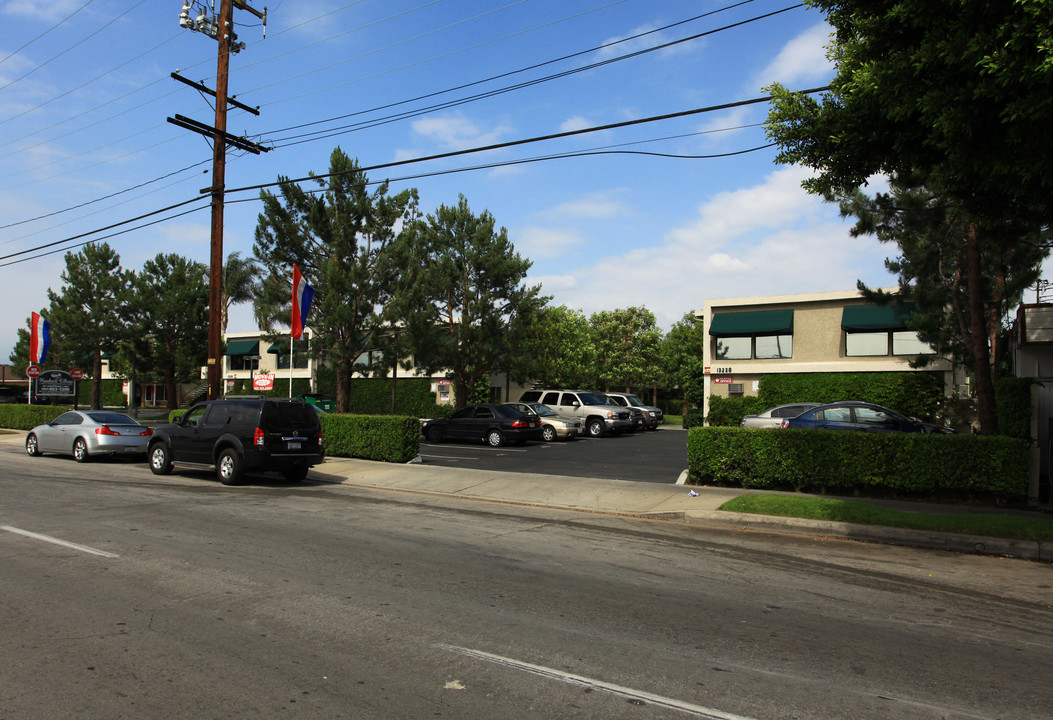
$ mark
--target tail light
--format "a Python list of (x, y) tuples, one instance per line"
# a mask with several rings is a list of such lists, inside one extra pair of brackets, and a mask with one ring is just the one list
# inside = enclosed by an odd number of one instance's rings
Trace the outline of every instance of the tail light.
[(152, 436), (153, 432), (152, 428), (147, 428), (139, 434), (141, 437), (145, 437)]
[(531, 421), (527, 420), (515, 420), (511, 425), (512, 428), (527, 428), (532, 425)]
[(789, 428), (789, 419), (783, 419), (780, 425), (781, 429), (785, 429)]
[(104, 425), (104, 426), (96, 428), (94, 432), (97, 435), (114, 436), (118, 436), (119, 433)]
[(319, 428), (318, 435), (318, 442), (319, 446), (322, 446), (323, 442), (323, 433), (321, 428)]
[(254, 431), (254, 446), (262, 449), (265, 445), (265, 434), (261, 427), (256, 427)]

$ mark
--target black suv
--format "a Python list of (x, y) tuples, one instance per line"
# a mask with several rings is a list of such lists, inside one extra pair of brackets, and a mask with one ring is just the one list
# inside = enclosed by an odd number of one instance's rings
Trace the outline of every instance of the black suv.
[(219, 480), (226, 485), (237, 484), (246, 470), (280, 471), (288, 482), (299, 482), (305, 478), (310, 467), (322, 462), (324, 456), (321, 439), (320, 421), (316, 409), (300, 400), (289, 400), (251, 396), (229, 396), (197, 404), (175, 422), (156, 428), (148, 447), (148, 461), (153, 474), (169, 474), (174, 463), (196, 466), (214, 466)]

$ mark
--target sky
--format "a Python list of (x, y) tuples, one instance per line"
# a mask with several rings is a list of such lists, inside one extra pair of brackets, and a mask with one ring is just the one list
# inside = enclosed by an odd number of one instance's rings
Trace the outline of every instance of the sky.
[[(416, 186), (425, 214), (465, 197), (474, 213), (490, 212), (522, 256), (533, 261), (526, 281), (553, 300), (587, 314), (639, 305), (652, 311), (663, 331), (709, 299), (854, 289), (857, 279), (879, 288), (896, 284), (883, 263), (895, 248), (849, 234), (850, 223), (800, 187), (807, 170), (777, 164), (762, 127), (769, 106), (762, 102), (657, 121), (648, 119), (761, 98), (772, 81), (796, 90), (824, 86), (834, 75), (824, 49), (830, 32), (820, 13), (787, 0), (312, 0), (271, 0), (265, 29), (248, 11), (234, 10), (235, 32), (246, 47), (231, 57), (228, 93), (260, 114), (230, 109), (227, 130), (272, 149), (259, 155), (229, 149), (225, 185), (234, 190), (326, 171), (335, 146), (367, 167), (633, 121), (626, 126), (366, 172), (371, 180), (391, 179), (391, 192)], [(213, 126), (212, 99), (170, 77), (171, 72), (215, 88), (217, 41), (178, 24), (183, 0), (6, 0), (0, 7), (0, 356), (5, 362), (32, 312), (48, 308), (48, 289), (60, 291), (66, 252), (78, 252), (83, 242), (106, 242), (119, 253), (123, 267), (136, 270), (159, 253), (175, 253), (208, 264), (211, 215), (201, 190), (211, 185), (212, 149), (205, 137), (165, 121), (176, 113)], [(251, 256), (260, 203), (257, 189), (227, 194), (223, 252)], [(250, 305), (235, 306), (228, 331), (254, 331)], [(202, 200), (157, 214), (158, 210), (197, 198)], [(525, 159), (588, 152), (531, 162)]]

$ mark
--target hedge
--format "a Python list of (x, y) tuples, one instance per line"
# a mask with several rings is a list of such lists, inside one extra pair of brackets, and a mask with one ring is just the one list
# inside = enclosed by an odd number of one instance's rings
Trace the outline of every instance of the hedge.
[(1026, 498), (1029, 474), (1028, 441), (1000, 436), (888, 433), (866, 433), (814, 430), (761, 430), (738, 428), (693, 428), (689, 431), (688, 456), (690, 483), (764, 489), (789, 489), (813, 493), (924, 496), (992, 496), (998, 499)]
[(28, 431), (37, 426), (49, 422), (70, 409), (70, 406), (33, 405), (13, 404), (1, 404), (0, 409), (0, 428)]
[(415, 417), (335, 414), (320, 415), (325, 452), (328, 456), (349, 457), (396, 463), (407, 463), (419, 454), (421, 430), (420, 420)]
[(797, 402), (830, 403), (845, 400), (858, 400), (873, 403), (896, 410), (906, 415), (931, 419), (935, 417), (945, 393), (942, 374), (930, 372), (857, 372), (853, 373), (792, 373), (763, 375), (760, 379), (759, 397), (766, 403), (765, 408)]

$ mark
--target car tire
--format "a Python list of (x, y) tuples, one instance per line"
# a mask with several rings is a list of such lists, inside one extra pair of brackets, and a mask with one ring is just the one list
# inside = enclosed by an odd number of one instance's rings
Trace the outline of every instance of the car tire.
[(172, 469), (172, 463), (169, 449), (162, 443), (157, 443), (148, 450), (148, 459), (150, 468), (153, 474), (158, 475), (166, 475), (170, 473)]
[(86, 442), (81, 438), (77, 438), (74, 442), (72, 452), (74, 459), (79, 463), (89, 462), (90, 458)]
[(234, 448), (226, 448), (219, 455), (216, 462), (216, 475), (223, 485), (235, 485), (239, 483), (241, 478), (243, 469), (241, 458)]
[(39, 448), (39, 442), (37, 436), (31, 432), (27, 437), (26, 442), (26, 450), (28, 455), (34, 457), (40, 457), (42, 454)]
[(298, 483), (303, 481), (307, 476), (309, 469), (306, 465), (296, 466), (287, 468), (282, 471), (283, 476), (286, 481), (292, 483)]
[(542, 429), (542, 437), (545, 442), (554, 442), (557, 438), (557, 433), (555, 429), (550, 425), (544, 425)]
[(503, 435), (499, 430), (494, 429), (487, 432), (486, 440), (489, 446), (497, 448), (503, 446), (505, 442), (505, 439)]
[(606, 431), (605, 424), (602, 419), (592, 418), (587, 421), (586, 429), (588, 436), (596, 438), (603, 437)]
[(434, 426), (427, 429), (427, 439), (431, 442), (436, 443), (440, 443), (444, 440), (444, 435), (441, 429)]

